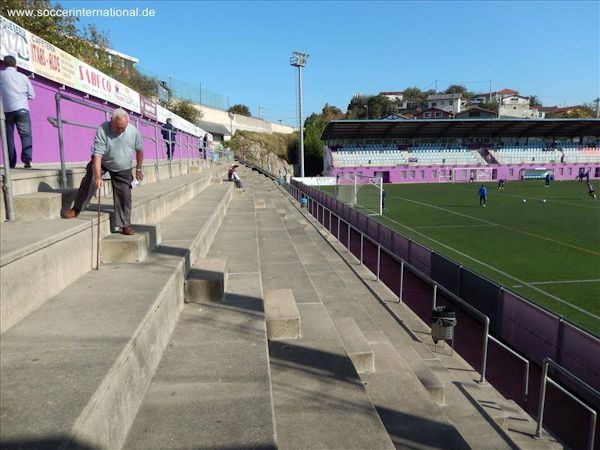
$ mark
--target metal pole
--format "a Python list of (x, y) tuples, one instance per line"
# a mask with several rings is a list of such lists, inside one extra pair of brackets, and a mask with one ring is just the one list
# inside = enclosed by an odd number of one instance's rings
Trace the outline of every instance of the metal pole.
[(182, 175), (182, 152), (181, 138), (181, 134), (179, 132), (179, 144), (177, 141), (177, 134), (175, 137), (175, 145), (179, 145), (179, 161), (180, 175)]
[(339, 216), (338, 218), (337, 233), (337, 239), (339, 243), (340, 233), (340, 224), (341, 220)]
[(0, 99), (0, 131), (2, 147), (2, 152), (4, 165), (3, 180), (4, 199), (6, 210), (6, 217), (8, 221), (12, 221), (16, 220), (14, 200), (12, 190), (12, 184), (10, 170), (10, 163), (8, 151), (6, 132), (6, 127), (3, 103), (2, 99)]
[(62, 189), (66, 189), (67, 185), (66, 184), (67, 179), (66, 176), (66, 169), (64, 155), (64, 150), (63, 129), (61, 115), (61, 111), (60, 107), (61, 97), (60, 93), (56, 93), (55, 96), (57, 116), (57, 124), (59, 143), (59, 149), (61, 165), (61, 177), (60, 184)]
[(485, 316), (485, 320), (483, 345), (482, 366), (482, 370), (481, 374), (480, 383), (485, 383), (486, 381), (485, 376), (486, 372), (487, 360), (488, 345), (489, 327), (489, 317)]
[(361, 248), (360, 249), (360, 263), (363, 264), (363, 250), (364, 236), (361, 232), (361, 237), (360, 244)]
[(540, 391), (538, 407), (538, 418), (535, 436), (537, 438), (541, 438), (542, 434), (542, 426), (544, 411), (545, 404), (546, 386), (548, 369), (549, 363), (546, 357), (543, 362), (542, 379), (541, 377)]
[(154, 133), (155, 153), (155, 165), (156, 177), (157, 181), (160, 181), (160, 177), (158, 164), (159, 156), (159, 146), (158, 141), (157, 126), (154, 126)]
[(404, 260), (401, 261), (401, 266), (400, 271), (401, 269), (400, 278), (400, 282), (399, 299), (398, 303), (402, 303), (403, 302), (402, 295), (403, 289), (404, 269)]
[(350, 236), (351, 234), (350, 229), (350, 225), (351, 224), (347, 223), (348, 232), (347, 245), (347, 251), (350, 252)]
[(437, 293), (438, 285), (436, 284), (434, 284), (433, 291), (433, 308), (431, 309), (435, 309), (437, 305)]
[(382, 246), (378, 245), (377, 260), (377, 271), (376, 276), (377, 274), (377, 280), (381, 279), (380, 278), (380, 269), (381, 251), (381, 247)]
[(305, 176), (304, 153), (304, 148), (303, 125), (303, 118), (302, 95), (302, 82), (301, 65), (298, 68), (298, 73), (299, 79), (298, 77), (299, 100), (299, 135), (300, 151), (301, 173), (301, 177), (304, 178)]

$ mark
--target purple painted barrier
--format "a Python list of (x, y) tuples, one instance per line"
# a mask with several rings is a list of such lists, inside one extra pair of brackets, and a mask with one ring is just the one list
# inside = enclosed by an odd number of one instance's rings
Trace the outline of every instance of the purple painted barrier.
[(410, 246), (410, 255), (409, 262), (418, 269), (422, 272), (428, 276), (430, 276), (431, 272), (431, 251), (425, 247), (421, 245), (411, 241)]
[(410, 240), (396, 233), (392, 233), (392, 250), (394, 254), (407, 261), (409, 260), (410, 248)]
[(545, 357), (550, 357), (556, 360), (560, 322), (558, 318), (552, 314), (526, 302), (518, 296), (504, 289), (501, 296), (501, 321), (502, 325), (500, 336), (507, 344), (517, 349), (529, 359), (537, 364), (541, 365)]
[(562, 321), (562, 336), (559, 361), (562, 366), (596, 389), (600, 388), (600, 340), (580, 330), (568, 323)]

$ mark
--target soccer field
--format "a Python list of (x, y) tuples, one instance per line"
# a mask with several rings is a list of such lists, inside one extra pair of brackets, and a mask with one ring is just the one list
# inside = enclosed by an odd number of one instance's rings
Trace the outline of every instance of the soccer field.
[(386, 209), (382, 217), (374, 217), (403, 234), (530, 299), (596, 334), (600, 334), (600, 199), (595, 201), (588, 197), (587, 184), (575, 182), (553, 182), (550, 188), (545, 188), (542, 180), (506, 183), (504, 190), (498, 190), (496, 183), (486, 183), (488, 190), (487, 208), (480, 207), (477, 192), (480, 184), (404, 184), (386, 185)]

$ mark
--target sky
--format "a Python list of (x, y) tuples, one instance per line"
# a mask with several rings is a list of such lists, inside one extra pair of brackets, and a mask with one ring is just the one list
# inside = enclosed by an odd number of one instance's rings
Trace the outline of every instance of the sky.
[(546, 106), (591, 102), (600, 95), (600, 2), (596, 1), (285, 1), (113, 1), (61, 1), (64, 8), (152, 8), (156, 17), (80, 18), (80, 24), (94, 23), (108, 34), (113, 48), (138, 58), (140, 68), (221, 93), (225, 104), (246, 104), (255, 116), (259, 115), (268, 120), (294, 124), (296, 120), (297, 70), (289, 65), (290, 54), (295, 50), (309, 54), (308, 64), (302, 71), (305, 116), (320, 111), (326, 102), (345, 110), (353, 94), (376, 94), (382, 91), (400, 91), (413, 85), (428, 90), (437, 86), (440, 91), (453, 83), (463, 84), (472, 91), (488, 92), (491, 79), (492, 91), (510, 87), (526, 95), (537, 95)]

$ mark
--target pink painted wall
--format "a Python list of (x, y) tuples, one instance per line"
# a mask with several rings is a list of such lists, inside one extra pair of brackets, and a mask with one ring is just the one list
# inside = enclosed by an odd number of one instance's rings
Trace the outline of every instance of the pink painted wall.
[[(439, 182), (439, 174), (440, 170), (452, 170), (454, 166), (426, 166), (412, 165), (410, 166), (397, 166), (338, 168), (332, 168), (332, 172), (330, 176), (336, 177), (337, 175), (350, 174), (361, 172), (363, 176), (371, 177), (375, 176), (375, 172), (389, 172), (389, 183), (432, 183)], [(547, 164), (519, 164), (503, 165), (493, 164), (485, 167), (497, 169), (497, 175), (495, 179), (516, 180), (520, 180), (521, 170), (543, 168), (553, 171), (555, 180), (574, 180), (578, 173), (580, 168), (585, 168), (586, 171), (590, 169), (590, 177), (595, 179), (600, 178), (600, 163), (582, 163), (578, 164), (574, 163), (566, 164), (568, 163), (551, 163)], [(483, 166), (472, 166), (474, 170)], [(411, 178), (411, 172), (414, 172), (414, 178)], [(435, 177), (432, 175), (435, 170), (437, 173)], [(467, 166), (460, 166), (463, 168)]]
[[(57, 117), (55, 94), (59, 92), (95, 106), (101, 106), (107, 113), (62, 99), (61, 104), (61, 113), (62, 119), (88, 125), (97, 128), (117, 106), (110, 104), (106, 104), (102, 101), (94, 98), (85, 98), (84, 94), (69, 88), (62, 90), (58, 84), (40, 77), (31, 80), (37, 98), (29, 102), (33, 137), (33, 163), (51, 163), (60, 161), (58, 130), (48, 122), (48, 117)], [(85, 128), (64, 124), (63, 134), (65, 161), (70, 162), (87, 161), (90, 157), (95, 129)], [(155, 159), (156, 150), (154, 142), (150, 139), (155, 137), (154, 127), (157, 127), (159, 159), (166, 158), (165, 145), (160, 132), (161, 123), (145, 118), (140, 122), (140, 115), (136, 113), (130, 113), (130, 123), (138, 128), (142, 134), (146, 158)], [(177, 141), (194, 145), (195, 150), (199, 148), (198, 138), (194, 137), (182, 132), (178, 132)], [(17, 167), (20, 167), (20, 155), (21, 145), (19, 137), (15, 126), (15, 140), (17, 155)], [(187, 158), (188, 148), (182, 145), (184, 159)], [(176, 145), (175, 158), (179, 158), (180, 145)], [(198, 153), (194, 153), (190, 148), (190, 157), (197, 158)], [(0, 159), (3, 165), (1, 152)]]

